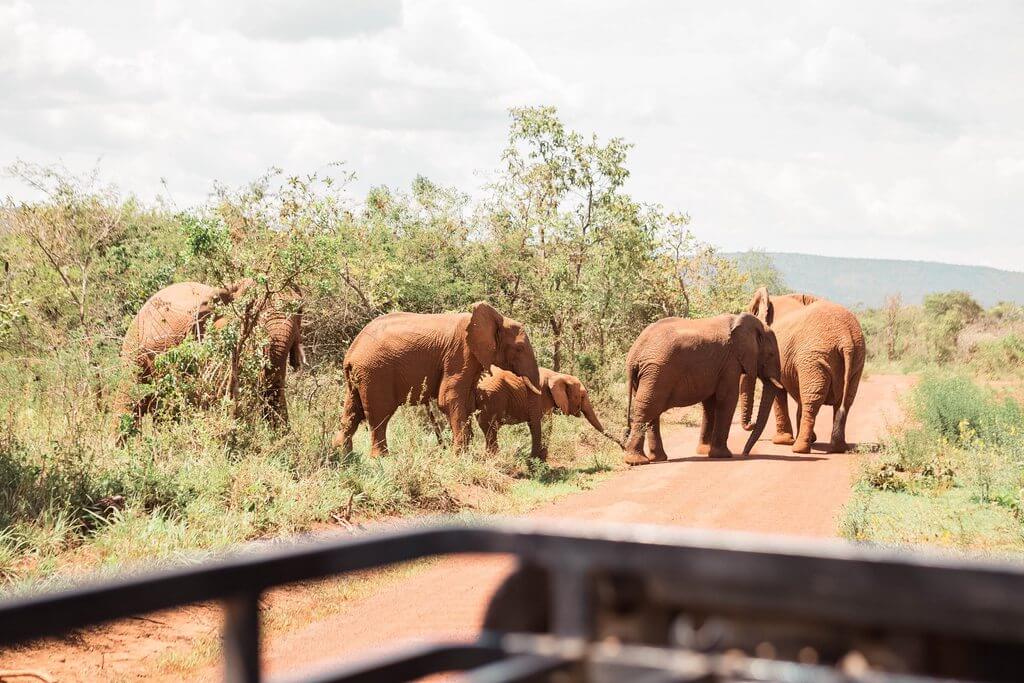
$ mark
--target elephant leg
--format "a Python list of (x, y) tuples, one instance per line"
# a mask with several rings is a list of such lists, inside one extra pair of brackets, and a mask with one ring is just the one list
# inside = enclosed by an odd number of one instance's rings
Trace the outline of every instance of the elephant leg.
[(844, 409), (841, 405), (833, 405), (833, 427), (832, 436), (829, 448), (829, 453), (844, 453), (849, 450), (849, 446), (845, 438), (845, 432), (848, 409)]
[(630, 465), (638, 465), (647, 464), (649, 460), (643, 451), (643, 446), (647, 424), (641, 421), (631, 423), (629, 433), (624, 441), (625, 462)]
[(442, 386), (439, 393), (438, 405), (448, 419), (453, 435), (453, 448), (459, 452), (468, 446), (472, 437), (469, 420), (470, 419), (469, 408), (470, 402), (468, 396), (464, 397), (455, 388)]
[(664, 447), (660, 430), (660, 415), (651, 422), (650, 428), (647, 433), (647, 445), (651, 460), (655, 462), (667, 461), (668, 457)]
[(700, 455), (706, 455), (710, 452), (712, 435), (715, 422), (715, 413), (714, 409), (715, 403), (713, 397), (702, 401), (702, 420), (698, 445), (695, 452)]
[(423, 405), (426, 416), (434, 432), (439, 446), (444, 445), (443, 429), (433, 409), (432, 405), (429, 401)]
[(625, 462), (629, 465), (641, 465), (649, 463), (650, 459), (644, 454), (644, 442), (646, 431), (660, 414), (661, 411), (654, 410), (651, 386), (647, 383), (642, 382), (635, 391), (631, 415), (628, 415), (629, 423), (629, 431), (623, 443)]
[(788, 398), (787, 393), (783, 391), (779, 391), (776, 395), (774, 403), (774, 407), (776, 422), (776, 433), (772, 440), (772, 444), (787, 445), (792, 445), (795, 441), (793, 428), (788, 411)]
[(370, 453), (371, 457), (380, 457), (388, 454), (387, 435), (387, 427), (392, 415), (388, 415), (380, 421), (372, 421), (372, 419), (367, 419), (370, 425), (371, 439), (372, 444)]
[(734, 385), (730, 401), (728, 393), (724, 398), (716, 398), (713, 405), (714, 423), (711, 434), (711, 440), (708, 455), (713, 458), (727, 458), (733, 455), (728, 447), (727, 440), (738, 397), (738, 388)]
[(732, 457), (732, 453), (729, 448), (727, 443), (731, 425), (739, 397), (739, 385), (738, 378), (722, 376), (719, 381), (714, 396), (710, 398), (709, 405), (713, 413), (714, 419), (711, 431), (710, 446), (708, 454), (711, 457)]
[(353, 437), (361, 422), (365, 417), (361, 399), (356, 390), (350, 388), (346, 393), (343, 409), (342, 427), (335, 435), (332, 443), (335, 448), (339, 447), (346, 453), (351, 453), (353, 449)]
[(802, 410), (800, 420), (799, 433), (792, 449), (794, 453), (798, 453), (805, 454), (810, 452), (812, 443), (814, 443), (814, 426), (817, 414), (820, 408), (820, 404), (816, 402), (812, 403), (806, 401), (802, 403)]

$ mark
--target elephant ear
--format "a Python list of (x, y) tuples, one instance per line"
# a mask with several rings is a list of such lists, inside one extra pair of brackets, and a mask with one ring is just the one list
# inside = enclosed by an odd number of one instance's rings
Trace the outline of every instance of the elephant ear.
[(557, 377), (552, 376), (547, 378), (546, 388), (550, 394), (553, 404), (564, 414), (569, 415), (569, 399), (564, 381)]
[(582, 408), (583, 392), (581, 383), (572, 376), (541, 369), (541, 376), (542, 386), (547, 388), (554, 404), (563, 414), (570, 416), (579, 416)]
[(743, 373), (752, 376), (757, 376), (760, 340), (764, 335), (764, 326), (760, 319), (749, 313), (740, 313), (733, 321), (730, 332), (730, 340), (733, 351), (740, 363)]
[(504, 317), (486, 302), (476, 302), (471, 309), (471, 317), (466, 332), (466, 342), (472, 354), (485, 369), (496, 363), (498, 348), (498, 339)]
[(759, 319), (767, 326), (771, 326), (774, 318), (774, 306), (771, 300), (767, 287), (760, 287), (755, 293), (748, 307), (748, 312), (755, 315)]

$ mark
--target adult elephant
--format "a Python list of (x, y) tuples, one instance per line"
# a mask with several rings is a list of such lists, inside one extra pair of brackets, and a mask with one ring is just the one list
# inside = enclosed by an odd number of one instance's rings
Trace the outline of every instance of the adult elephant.
[(427, 404), (434, 398), (450, 423), (455, 448), (465, 448), (471, 437), (469, 419), (475, 408), (475, 389), (484, 371), (494, 365), (512, 372), (521, 378), (531, 393), (527, 408), (534, 457), (546, 459), (541, 436), (542, 412), (539, 369), (533, 348), (522, 324), (502, 315), (486, 302), (476, 302), (469, 313), (439, 314), (392, 313), (372, 320), (357, 336), (343, 359), (347, 387), (341, 428), (334, 437), (334, 445), (348, 452), (352, 450), (352, 438), (360, 423), (365, 419), (371, 432), (371, 456), (387, 454), (386, 426), (397, 408), (406, 403)]
[[(129, 398), (134, 384), (148, 381), (153, 375), (157, 356), (180, 344), (191, 335), (201, 339), (210, 324), (220, 327), (228, 321), (217, 312), (218, 307), (234, 301), (253, 285), (252, 280), (246, 279), (224, 287), (214, 287), (198, 282), (175, 283), (159, 291), (144, 303), (130, 325), (122, 343), (121, 360), (127, 374), (115, 397), (115, 412), (120, 415), (130, 415), (135, 420), (153, 409), (153, 398), (148, 396), (134, 402)], [(268, 308), (259, 321), (268, 338), (265, 351), (267, 361), (263, 377), (266, 416), (274, 423), (287, 421), (287, 406), (284, 388), (288, 364), (297, 371), (305, 361), (302, 343), (302, 311), (286, 312), (282, 305)], [(297, 291), (288, 293), (286, 299), (297, 299)]]
[[(477, 420), (481, 430), (485, 435), (487, 450), (492, 453), (498, 451), (498, 430), (502, 425), (519, 424), (529, 421), (532, 395), (524, 379), (513, 373), (496, 367), (491, 369), (491, 373), (481, 379), (476, 388)], [(607, 432), (598, 417), (589, 398), (588, 390), (577, 377), (540, 367), (541, 415), (547, 415), (557, 408), (565, 415), (584, 418), (599, 432), (617, 443), (618, 439)]]
[[(628, 432), (624, 442), (627, 464), (635, 465), (667, 459), (660, 431), (660, 416), (665, 410), (702, 403), (703, 415), (698, 452), (713, 457), (731, 457), (727, 439), (738, 398), (740, 374), (744, 373), (762, 378), (763, 390), (757, 424), (743, 451), (746, 456), (762, 432), (777, 388), (781, 389), (779, 348), (774, 334), (754, 315), (742, 313), (705, 319), (666, 318), (650, 325), (640, 334), (627, 355), (628, 406), (627, 411)], [(643, 443), (645, 431), (650, 457), (644, 454)]]
[[(782, 381), (785, 391), (778, 394), (775, 399), (776, 433), (773, 443), (793, 446), (793, 453), (808, 453), (815, 438), (814, 426), (817, 415), (822, 405), (831, 405), (833, 409), (833, 428), (828, 451), (834, 453), (847, 451), (845, 429), (849, 411), (854, 401), (863, 371), (866, 355), (864, 336), (858, 319), (845, 307), (823, 299), (814, 298), (805, 305), (779, 308), (779, 303), (798, 295), (772, 297), (762, 288), (750, 303), (757, 306), (757, 316), (777, 334), (782, 362)], [(744, 428), (750, 429), (753, 380), (745, 376), (741, 382), (741, 420)], [(796, 399), (797, 429), (795, 436), (788, 409), (788, 395)]]

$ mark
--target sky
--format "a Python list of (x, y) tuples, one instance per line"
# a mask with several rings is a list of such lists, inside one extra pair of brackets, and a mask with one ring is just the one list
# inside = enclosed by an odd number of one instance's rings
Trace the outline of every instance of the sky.
[[(628, 191), (639, 199), (691, 214), (695, 235), (727, 251), (756, 249), (848, 256), (932, 260), (1024, 270), (1024, 2), (875, 1), (682, 2), (378, 0), (228, 0), (199, 4), (172, 0), (107, 0), (101, 3), (0, 0), (0, 166), (21, 160), (84, 172), (98, 167), (102, 177), (147, 200), (164, 192), (179, 206), (202, 202), (216, 181), (239, 186), (274, 165), (295, 173), (317, 171), (338, 160), (358, 176), (351, 189), (359, 196), (374, 185), (406, 186), (419, 174), (476, 194), (499, 162), (512, 106), (554, 104), (568, 127), (603, 137), (620, 136), (633, 143)], [(8, 176), (0, 177), (0, 197), (29, 198), (28, 190)]]

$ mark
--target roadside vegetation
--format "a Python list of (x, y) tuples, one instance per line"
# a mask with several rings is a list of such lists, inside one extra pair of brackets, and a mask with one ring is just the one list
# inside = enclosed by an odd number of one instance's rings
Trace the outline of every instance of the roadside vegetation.
[(905, 421), (892, 426), (877, 455), (867, 456), (850, 501), (840, 520), (840, 533), (851, 539), (900, 545), (924, 543), (963, 551), (1003, 553), (1024, 551), (1024, 343), (1024, 307), (1006, 302), (986, 310), (966, 293), (953, 291), (928, 295), (920, 306), (906, 306), (895, 296), (881, 309), (859, 312), (868, 347), (868, 372), (916, 373), (919, 380), (905, 400)]
[(1024, 379), (1024, 306), (1011, 303), (999, 303), (986, 311), (966, 292), (951, 291), (928, 295), (920, 306), (904, 305), (899, 297), (890, 297), (883, 308), (857, 312), (866, 336), (868, 356), (868, 369), (877, 372), (919, 372), (934, 368), (956, 367), (982, 380), (1000, 380), (1015, 381)]
[(925, 373), (906, 399), (908, 420), (893, 430), (881, 445), (881, 454), (867, 458), (839, 525), (844, 536), (852, 539), (900, 545), (924, 543), (965, 551), (1004, 553), (1024, 552), (1024, 409), (1006, 390), (989, 387), (963, 372), (931, 370)]
[[(354, 455), (343, 457), (330, 448), (345, 390), (339, 366), (349, 342), (370, 319), (391, 311), (438, 312), (464, 310), (480, 299), (526, 324), (542, 365), (580, 376), (610, 428), (623, 428), (622, 357), (639, 329), (663, 315), (701, 316), (741, 310), (757, 278), (771, 278), (770, 263), (734, 264), (690, 233), (688, 216), (634, 200), (625, 190), (629, 144), (618, 138), (603, 140), (566, 129), (551, 107), (512, 110), (507, 147), (478, 196), (419, 177), (406, 189), (375, 187), (363, 198), (351, 195), (351, 171), (339, 164), (305, 176), (272, 170), (240, 189), (214, 185), (207, 203), (179, 208), (169, 196), (150, 201), (125, 195), (96, 176), (18, 163), (5, 171), (24, 182), (29, 202), (9, 198), (0, 205), (0, 582), (19, 585), (226, 546), (242, 541), (372, 518), (424, 513), (523, 511), (541, 501), (587, 486), (620, 461), (614, 447), (581, 420), (553, 418), (550, 463), (528, 462), (529, 442), (525, 427), (503, 429), (501, 456), (485, 456), (481, 437), (461, 456), (439, 444), (418, 409), (406, 409), (391, 423), (391, 456), (369, 460), (366, 430), (359, 431)], [(154, 381), (141, 388), (161, 402), (161, 418), (147, 418), (137, 427), (116, 424), (110, 403), (122, 372), (117, 355), (128, 322), (150, 295), (171, 282), (193, 280), (220, 285), (250, 276), (276, 290), (295, 284), (302, 289), (308, 369), (289, 377), (290, 426), (275, 432), (257, 417), (262, 341), (247, 323), (261, 312), (245, 308), (223, 332), (184, 344), (161, 359)]]

